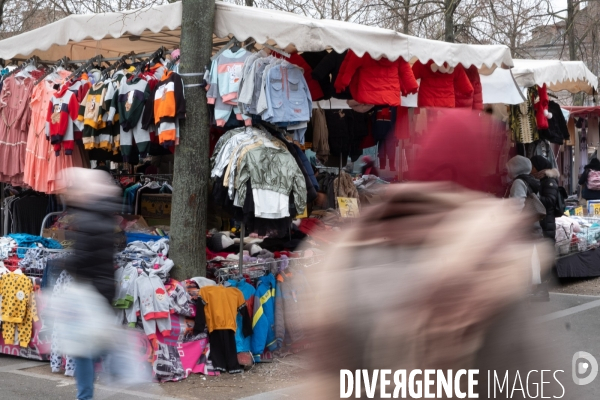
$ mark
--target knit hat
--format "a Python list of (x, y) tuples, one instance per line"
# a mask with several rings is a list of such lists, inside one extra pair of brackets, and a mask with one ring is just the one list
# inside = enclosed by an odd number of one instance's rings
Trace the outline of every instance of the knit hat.
[(214, 235), (207, 241), (207, 245), (211, 251), (216, 252), (220, 252), (234, 244), (234, 240), (229, 237), (229, 236), (221, 232)]
[(542, 171), (548, 169), (552, 169), (552, 166), (549, 160), (548, 160), (544, 157), (540, 155), (536, 155), (531, 158), (531, 162), (533, 166), (538, 171)]

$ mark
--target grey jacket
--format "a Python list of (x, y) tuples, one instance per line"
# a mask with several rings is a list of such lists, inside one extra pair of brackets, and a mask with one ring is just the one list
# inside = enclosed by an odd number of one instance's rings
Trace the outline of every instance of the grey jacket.
[(291, 344), (303, 339), (306, 335), (307, 313), (308, 307), (307, 302), (310, 288), (307, 279), (301, 271), (295, 270), (290, 275), (280, 274), (277, 279), (277, 286), (275, 304), (275, 332), (278, 348), (281, 348), (286, 338), (290, 340)]
[(243, 158), (239, 168), (237, 186), (239, 200), (239, 204), (244, 204), (247, 190), (246, 182), (250, 179), (252, 188), (270, 190), (289, 196), (293, 191), (295, 208), (298, 214), (302, 214), (306, 206), (306, 198), (307, 190), (305, 180), (299, 167), (294, 158), (289, 152), (285, 150), (262, 146), (247, 152)]

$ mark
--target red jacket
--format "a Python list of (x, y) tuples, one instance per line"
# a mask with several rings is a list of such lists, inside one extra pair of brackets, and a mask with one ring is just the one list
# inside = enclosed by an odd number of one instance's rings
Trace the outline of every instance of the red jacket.
[(472, 65), (472, 66), (465, 70), (470, 82), (473, 87), (474, 91), (473, 96), (473, 109), (478, 110), (483, 110), (483, 102), (482, 87), (479, 72), (476, 66)]
[(440, 71), (438, 67), (436, 71), (432, 70), (433, 60), (424, 65), (418, 60), (412, 68), (415, 78), (421, 79), (419, 90), (418, 103), (418, 107), (431, 107), (456, 108), (456, 98), (455, 93), (459, 93), (459, 97), (463, 99), (471, 99), (468, 107), (472, 107), (473, 88), (463, 68), (460, 64), (451, 72), (446, 73)]
[[(454, 74), (457, 75), (454, 82), (455, 92), (455, 108), (470, 108), (478, 110), (483, 110), (482, 93), (482, 89), (478, 70), (475, 66), (471, 66), (469, 69), (465, 69), (460, 63), (455, 68)], [(465, 78), (469, 81), (472, 90), (467, 92), (461, 91), (461, 86), (466, 86)]]
[(374, 60), (367, 52), (362, 58), (357, 56), (353, 51), (349, 50), (341, 66), (334, 85), (337, 92), (341, 92), (349, 85), (353, 99), (363, 104), (400, 106), (400, 96), (418, 92), (418, 86), (409, 64), (401, 58), (393, 62), (385, 58)]
[(542, 87), (537, 87), (538, 94), (538, 98), (534, 100), (534, 106), (537, 128), (540, 129), (549, 129), (548, 120), (546, 114), (548, 109), (549, 99), (545, 83)]

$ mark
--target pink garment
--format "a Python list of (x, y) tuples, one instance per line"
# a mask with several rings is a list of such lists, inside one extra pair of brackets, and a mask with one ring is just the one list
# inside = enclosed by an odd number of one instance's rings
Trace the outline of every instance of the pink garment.
[[(26, 154), (23, 181), (37, 191), (45, 193), (55, 193), (66, 188), (67, 184), (64, 179), (63, 170), (70, 167), (80, 167), (84, 166), (80, 149), (76, 145), (72, 155), (66, 156), (62, 150), (60, 155), (56, 156), (45, 132), (46, 119), (49, 103), (56, 91), (53, 87), (55, 83), (44, 80), (33, 88), (30, 105), (31, 111), (31, 122), (27, 139)], [(58, 73), (63, 80), (70, 75), (70, 71), (59, 71)]]
[(14, 185), (22, 185), (27, 140), (27, 134), (31, 117), (31, 111), (29, 105), (34, 79), (11, 76), (4, 81), (0, 98), (0, 182), (10, 183)]
[[(44, 80), (37, 85), (33, 89), (30, 105), (31, 109), (31, 122), (27, 140), (26, 155), (23, 181), (37, 191), (45, 193), (49, 192), (48, 182), (50, 158), (54, 156), (48, 139), (45, 132), (45, 123), (49, 102), (55, 91), (53, 87), (54, 83)], [(63, 79), (69, 75), (69, 71), (59, 71)]]

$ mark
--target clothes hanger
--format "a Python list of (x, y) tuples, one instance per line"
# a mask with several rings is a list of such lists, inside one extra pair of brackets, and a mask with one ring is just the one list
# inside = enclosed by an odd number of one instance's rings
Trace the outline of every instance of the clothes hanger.
[(229, 49), (234, 53), (235, 53), (241, 49), (241, 43), (236, 39), (234, 39), (234, 43), (232, 47)]

